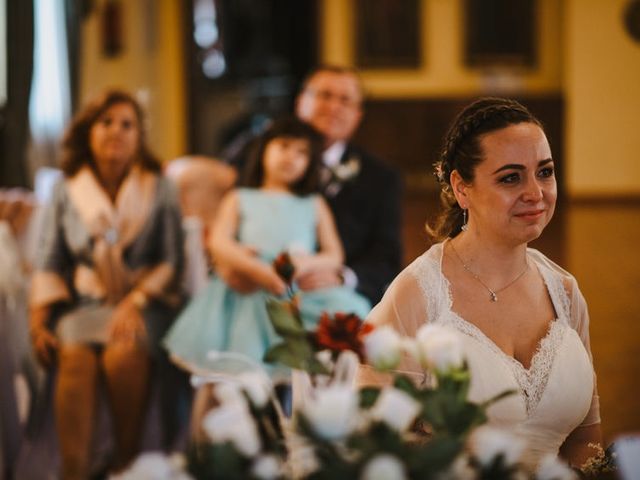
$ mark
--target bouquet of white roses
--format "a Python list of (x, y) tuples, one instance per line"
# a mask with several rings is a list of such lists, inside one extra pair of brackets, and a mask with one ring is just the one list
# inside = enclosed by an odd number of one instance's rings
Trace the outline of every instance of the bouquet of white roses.
[[(200, 376), (204, 401), (195, 403), (195, 431), (187, 459), (188, 473), (197, 479), (276, 479), (280, 478), (331, 479), (518, 479), (561, 480), (575, 478), (573, 471), (553, 457), (545, 458), (536, 472), (525, 471), (519, 461), (526, 446), (520, 439), (484, 425), (488, 406), (513, 392), (505, 392), (482, 404), (469, 402), (470, 375), (460, 340), (455, 332), (439, 325), (424, 325), (413, 338), (402, 338), (390, 326), (373, 327), (352, 314), (323, 314), (314, 330), (308, 332), (303, 326), (296, 297), (290, 288), (290, 300), (268, 300), (267, 307), (274, 328), (283, 340), (265, 352), (265, 361), (279, 363), (294, 369), (294, 410), (292, 418), (286, 418), (278, 405), (269, 376), (249, 359), (233, 353), (213, 352), (213, 360), (234, 357), (253, 367), (252, 372), (224, 377), (204, 373)], [(384, 386), (354, 386), (355, 373), (363, 362), (390, 377)], [(426, 373), (418, 380), (395, 370), (407, 355), (418, 362)], [(294, 270), (286, 255), (281, 255), (273, 265), (288, 282)]]

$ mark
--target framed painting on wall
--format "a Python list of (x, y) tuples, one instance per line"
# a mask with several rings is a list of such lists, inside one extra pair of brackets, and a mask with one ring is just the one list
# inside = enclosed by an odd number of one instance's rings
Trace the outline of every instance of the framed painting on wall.
[(421, 61), (421, 29), (420, 0), (355, 0), (355, 65), (362, 69), (391, 68), (419, 68)]
[(534, 68), (536, 64), (536, 56), (537, 0), (466, 0), (464, 4), (465, 10), (465, 63), (471, 67), (487, 67), (500, 66)]

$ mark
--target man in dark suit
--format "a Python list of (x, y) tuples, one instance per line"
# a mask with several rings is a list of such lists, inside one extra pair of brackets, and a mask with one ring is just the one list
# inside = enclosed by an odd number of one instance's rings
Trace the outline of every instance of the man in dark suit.
[(375, 305), (380, 299), (386, 287), (400, 270), (402, 254), (400, 225), (401, 219), (401, 184), (398, 172), (349, 141), (359, 125), (362, 117), (363, 90), (358, 75), (354, 70), (341, 67), (325, 66), (315, 70), (306, 79), (296, 101), (296, 115), (313, 126), (325, 137), (324, 170), (321, 175), (324, 193), (333, 212), (346, 255), (345, 267), (342, 272), (315, 272), (297, 281), (302, 289), (310, 289), (334, 285), (342, 281), (364, 295)]
[[(386, 287), (400, 270), (402, 254), (400, 225), (401, 219), (401, 180), (396, 171), (349, 141), (359, 125), (362, 117), (363, 90), (357, 73), (352, 69), (333, 66), (323, 66), (313, 71), (306, 79), (296, 101), (296, 115), (316, 128), (325, 137), (324, 166), (320, 176), (324, 194), (334, 214), (336, 225), (344, 247), (346, 260), (342, 270), (316, 270), (298, 279), (298, 284), (304, 291), (333, 286), (343, 283), (354, 288), (369, 299), (373, 306), (379, 301)], [(216, 263), (216, 270), (232, 288), (248, 294), (257, 287), (227, 268), (223, 260)], [(242, 167), (244, 158), (240, 155), (229, 161), (237, 167)]]

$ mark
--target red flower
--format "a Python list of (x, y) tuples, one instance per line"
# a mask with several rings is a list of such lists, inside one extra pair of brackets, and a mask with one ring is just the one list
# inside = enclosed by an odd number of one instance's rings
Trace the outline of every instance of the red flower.
[(295, 268), (288, 253), (286, 252), (281, 252), (275, 259), (272, 264), (278, 275), (289, 285), (290, 285), (294, 274)]
[(364, 357), (362, 337), (373, 330), (373, 326), (369, 324), (365, 324), (358, 316), (354, 314), (336, 313), (332, 319), (326, 312), (321, 315), (317, 329), (314, 336), (315, 343), (321, 349), (328, 349), (337, 354), (345, 350), (353, 350), (362, 360)]

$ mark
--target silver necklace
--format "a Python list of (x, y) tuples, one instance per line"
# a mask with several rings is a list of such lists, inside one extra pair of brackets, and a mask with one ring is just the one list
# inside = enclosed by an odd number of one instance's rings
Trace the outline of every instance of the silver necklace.
[(449, 242), (454, 253), (457, 258), (460, 262), (465, 271), (466, 271), (488, 291), (490, 295), (490, 301), (497, 302), (498, 300), (497, 294), (503, 291), (512, 285), (520, 279), (527, 271), (529, 267), (527, 259), (525, 259), (525, 266), (523, 270), (512, 280), (505, 285), (500, 288), (496, 289), (492, 289), (484, 283), (481, 279), (463, 260), (458, 253), (452, 242)]

